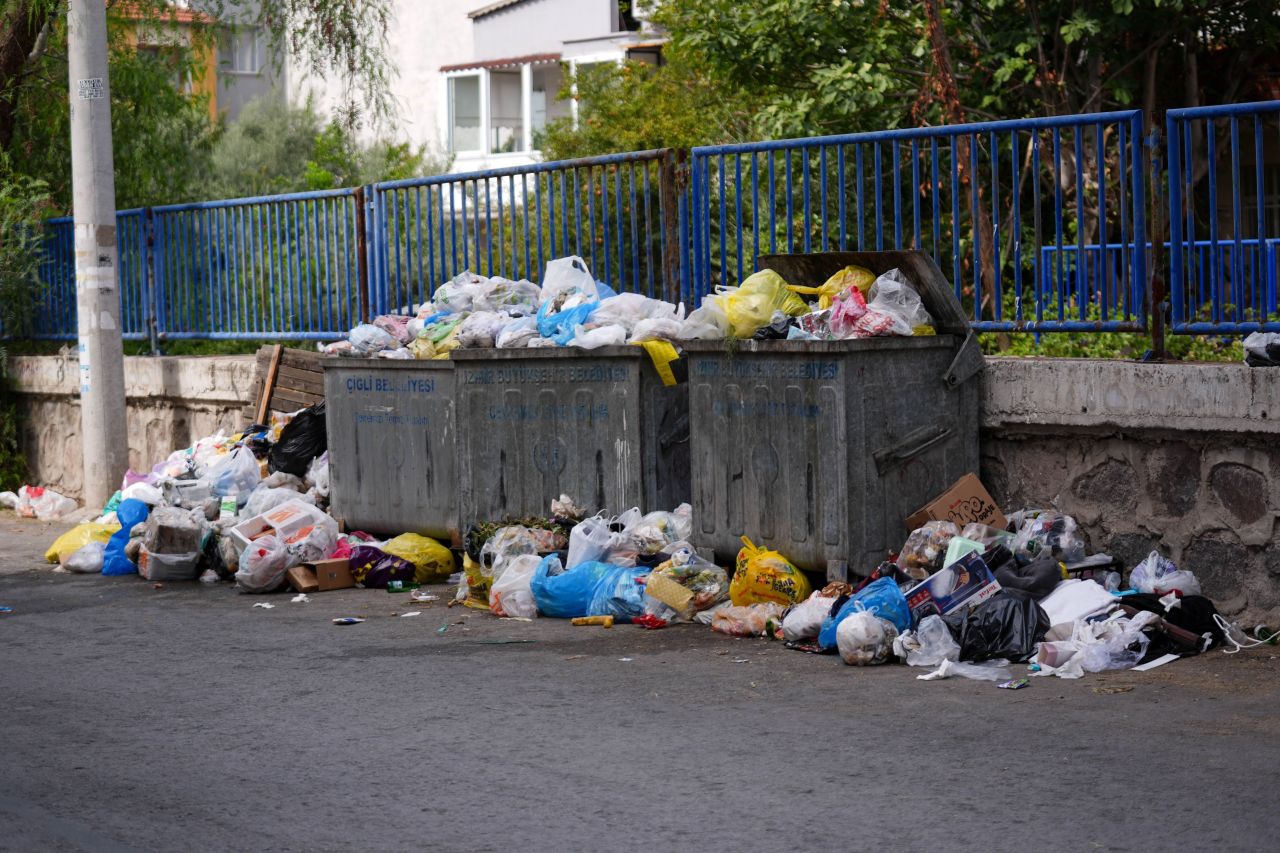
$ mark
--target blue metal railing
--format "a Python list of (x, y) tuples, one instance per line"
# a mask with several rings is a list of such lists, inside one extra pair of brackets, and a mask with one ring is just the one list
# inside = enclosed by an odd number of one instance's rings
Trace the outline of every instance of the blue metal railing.
[(342, 336), (363, 318), (359, 229), (363, 223), (359, 190), (344, 189), (153, 208), (155, 311), (160, 336), (171, 339), (192, 338), (252, 339), (272, 338), (331, 339)]
[[(1168, 189), (1171, 243), (1169, 261), (1169, 297), (1174, 333), (1280, 331), (1280, 305), (1277, 301), (1275, 239), (1280, 236), (1280, 194), (1273, 151), (1280, 128), (1280, 100), (1209, 107), (1169, 110), (1165, 118), (1168, 143)], [(1256, 270), (1270, 270), (1270, 274), (1258, 277)], [(1199, 251), (1200, 244), (1208, 244), (1208, 251)]]
[(675, 271), (677, 222), (673, 181), (676, 154), (663, 149), (373, 184), (371, 196), (378, 228), (372, 251), (372, 289), (378, 311), (401, 311), (429, 299), (435, 287), (467, 269), (483, 275), (538, 281), (547, 261), (566, 255), (582, 255), (595, 276), (617, 290), (637, 291), (652, 296), (672, 296), (666, 285)]
[[(117, 223), (122, 321), (126, 338), (334, 339), (376, 314), (409, 309), (462, 270), (537, 281), (548, 259), (579, 253), (612, 288), (694, 303), (716, 286), (741, 282), (764, 253), (913, 248), (929, 252), (949, 277), (978, 330), (1042, 331), (1145, 331), (1150, 312), (1149, 271), (1168, 261), (1170, 328), (1179, 333), (1238, 333), (1260, 328), (1280, 330), (1277, 271), (1280, 266), (1280, 165), (1274, 163), (1280, 113), (1280, 101), (1168, 112), (1167, 150), (1150, 148), (1155, 177), (1145, 175), (1143, 119), (1139, 111), (1007, 121), (625, 154), (375, 184), (368, 187), (119, 211)], [(70, 217), (47, 222), (31, 336), (49, 339), (75, 339), (74, 249)], [(1147, 204), (1168, 200), (1169, 233), (1148, 233)]]
[(1132, 244), (1147, 231), (1141, 112), (1123, 112), (959, 125), (695, 148), (692, 152), (693, 291), (703, 295), (719, 284), (735, 284), (753, 270), (761, 253), (915, 248), (929, 253), (951, 278), (977, 329), (986, 330), (1064, 331), (1141, 329), (1145, 326), (1147, 253), (1124, 255), (1114, 280), (1091, 281), (1078, 266), (1073, 277), (1039, 270), (1044, 246)]

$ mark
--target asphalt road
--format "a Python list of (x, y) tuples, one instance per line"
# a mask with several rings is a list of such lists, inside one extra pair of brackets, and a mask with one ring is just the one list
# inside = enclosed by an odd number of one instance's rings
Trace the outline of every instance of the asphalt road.
[[(1276, 657), (1266, 652), (1201, 656), (1146, 673), (1110, 673), (1068, 682), (1040, 678), (1019, 692), (961, 680), (924, 683), (904, 665), (861, 670), (762, 640), (734, 640), (694, 626), (663, 630), (574, 628), (558, 620), (508, 621), (438, 602), (411, 605), (405, 595), (355, 590), (315, 595), (310, 603), (238, 594), (230, 588), (58, 574), (40, 566), (40, 553), (59, 528), (16, 520), (0, 515), (0, 604), (14, 608), (0, 622), (0, 850), (648, 850), (779, 851), (802, 850), (1272, 850), (1280, 833), (1275, 784), (1280, 756)], [(363, 614), (368, 622), (339, 628), (331, 618)]]

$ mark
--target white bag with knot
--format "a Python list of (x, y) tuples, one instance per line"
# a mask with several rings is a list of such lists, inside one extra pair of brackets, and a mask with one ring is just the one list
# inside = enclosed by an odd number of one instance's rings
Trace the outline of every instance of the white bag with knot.
[(548, 261), (542, 278), (541, 303), (554, 302), (562, 295), (567, 296), (577, 293), (581, 294), (591, 301), (598, 301), (599, 295), (595, 280), (583, 258), (576, 256), (572, 256)]
[(254, 541), (240, 556), (235, 578), (238, 587), (243, 591), (253, 593), (265, 593), (274, 591), (283, 585), (287, 570), (300, 562), (291, 556), (287, 548), (274, 535), (265, 535)]
[(570, 531), (565, 568), (571, 569), (583, 563), (604, 561), (613, 537), (608, 521), (599, 514), (583, 520)]
[(590, 329), (579, 324), (575, 329), (575, 334), (569, 345), (585, 349), (593, 349), (606, 346), (620, 346), (626, 344), (627, 331), (623, 326), (616, 324), (609, 324), (591, 327)]
[(532, 579), (542, 560), (539, 554), (502, 557), (495, 565), (495, 579), (490, 587), (489, 598), (490, 609), (499, 616), (531, 619), (537, 617), (537, 606), (531, 590)]
[(919, 295), (898, 269), (892, 269), (877, 278), (869, 291), (870, 297), (867, 308), (891, 316), (894, 320), (893, 333), (904, 336), (912, 336), (914, 327), (923, 326), (933, 326), (933, 319), (925, 308)]
[(846, 616), (837, 627), (837, 649), (845, 664), (862, 666), (886, 663), (891, 657), (893, 641), (897, 636), (897, 631), (893, 624), (867, 611), (859, 611)]

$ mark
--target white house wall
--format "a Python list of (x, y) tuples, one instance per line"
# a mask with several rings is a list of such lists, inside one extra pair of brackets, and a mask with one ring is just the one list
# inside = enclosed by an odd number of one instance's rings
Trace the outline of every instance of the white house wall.
[(614, 5), (608, 0), (527, 0), (527, 1), (474, 20), (475, 46), (474, 60), (482, 61), (545, 53), (561, 53), (566, 41), (604, 36), (613, 30)]

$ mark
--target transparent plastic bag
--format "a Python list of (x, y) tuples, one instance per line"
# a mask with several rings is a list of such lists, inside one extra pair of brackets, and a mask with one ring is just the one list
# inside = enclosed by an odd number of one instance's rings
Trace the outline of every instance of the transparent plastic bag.
[(1064, 514), (1046, 511), (1027, 517), (1019, 527), (1012, 546), (1012, 551), (1019, 562), (1025, 564), (1044, 556), (1050, 556), (1064, 563), (1078, 562), (1086, 556), (1085, 542), (1073, 518)]
[(1201, 587), (1195, 575), (1188, 570), (1181, 570), (1170, 560), (1164, 557), (1157, 551), (1153, 550), (1130, 574), (1130, 586), (1142, 593), (1164, 595), (1175, 590), (1183, 595), (1201, 595)]
[(861, 290), (853, 289), (834, 300), (827, 322), (831, 337), (838, 339), (847, 339), (855, 336), (858, 321), (867, 313), (867, 305)]
[(307, 500), (306, 496), (289, 488), (270, 488), (261, 485), (253, 490), (240, 513), (243, 518), (251, 518), (265, 513), (289, 501), (297, 499)]
[(62, 566), (69, 571), (76, 573), (95, 574), (102, 572), (106, 542), (94, 540), (88, 543), (71, 554), (62, 562)]
[(898, 558), (898, 566), (915, 580), (923, 580), (940, 569), (950, 540), (960, 532), (954, 522), (933, 520), (926, 523), (912, 532), (904, 544)]
[(1009, 532), (977, 522), (971, 522), (962, 529), (960, 534), (963, 538), (980, 543), (985, 550), (996, 544), (1010, 546), (1016, 536)]
[(402, 345), (394, 336), (372, 324), (362, 324), (353, 328), (350, 332), (348, 338), (354, 350), (362, 355), (369, 355), (385, 349), (395, 349)]
[(530, 529), (518, 524), (497, 529), (486, 541), (479, 551), (479, 564), (491, 576), (500, 561), (516, 556), (537, 554), (540, 549), (539, 539)]
[(727, 599), (729, 585), (728, 574), (724, 569), (700, 557), (688, 543), (680, 542), (669, 547), (670, 558), (655, 567), (649, 577), (645, 592), (645, 611), (668, 622), (688, 621), (697, 613), (712, 607)]
[(912, 641), (906, 648), (906, 663), (911, 666), (936, 666), (945, 661), (958, 661), (960, 654), (960, 647), (942, 618), (937, 615), (930, 615), (923, 619), (914, 633)]
[(906, 336), (931, 333), (934, 322), (915, 289), (898, 269), (892, 269), (878, 277), (871, 287), (867, 306), (869, 310), (879, 312), (893, 318), (892, 334)]
[(837, 648), (844, 664), (862, 666), (883, 664), (890, 660), (893, 642), (899, 632), (893, 624), (866, 611), (860, 611), (852, 614), (840, 622), (836, 632)]
[(455, 338), (460, 348), (494, 348), (497, 335), (512, 320), (508, 314), (489, 311), (476, 311), (465, 318), (457, 327)]
[(740, 606), (733, 605), (712, 610), (711, 626), (713, 631), (734, 636), (765, 636), (774, 628), (781, 624), (784, 607), (774, 602), (766, 602)]
[(467, 269), (438, 287), (432, 295), (432, 307), (439, 313), (457, 314), (472, 311), (474, 299), (481, 291), (481, 285), (487, 280)]
[(237, 496), (240, 501), (246, 501), (261, 480), (261, 469), (256, 457), (247, 447), (240, 447), (225, 456), (210, 468), (203, 479), (210, 485), (212, 493), (220, 497)]
[(503, 312), (507, 315), (529, 315), (536, 312), (541, 294), (541, 287), (527, 280), (519, 280), (515, 281), (501, 277), (491, 277), (473, 298), (472, 310)]

